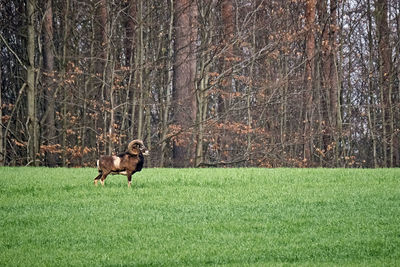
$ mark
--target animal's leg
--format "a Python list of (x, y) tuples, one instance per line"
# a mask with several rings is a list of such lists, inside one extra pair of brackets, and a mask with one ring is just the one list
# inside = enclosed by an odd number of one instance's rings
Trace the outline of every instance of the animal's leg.
[(131, 186), (131, 184), (132, 174), (134, 174), (129, 172), (127, 175), (128, 183), (128, 188), (132, 187)]
[(101, 180), (100, 181), (102, 186), (104, 186), (104, 180), (105, 180), (107, 176), (110, 172), (104, 172), (101, 177)]
[(102, 174), (100, 171), (99, 174), (94, 180), (94, 185), (97, 186), (98, 180), (101, 178)]

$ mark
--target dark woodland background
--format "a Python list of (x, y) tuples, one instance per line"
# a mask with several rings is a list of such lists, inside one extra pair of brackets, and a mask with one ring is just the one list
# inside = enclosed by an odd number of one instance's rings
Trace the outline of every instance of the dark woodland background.
[(0, 119), (0, 165), (70, 166), (94, 166), (99, 155), (125, 151), (128, 141), (138, 138), (144, 140), (152, 155), (147, 160), (148, 167), (189, 167), (202, 166), (235, 167), (255, 166), (264, 167), (400, 167), (399, 135), (400, 119), (400, 0), (237, 0), (233, 1), (199, 0), (0, 0), (0, 68)]

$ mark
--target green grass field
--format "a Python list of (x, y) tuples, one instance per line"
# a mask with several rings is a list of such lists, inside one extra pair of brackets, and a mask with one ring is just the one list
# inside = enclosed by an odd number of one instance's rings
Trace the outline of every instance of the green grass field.
[(93, 179), (96, 175), (96, 169), (86, 169), (3, 167), (0, 171), (0, 266), (78, 266), (107, 265), (200, 266), (211, 265), (254, 266), (277, 265), (400, 266), (400, 169), (377, 169), (373, 170), (357, 169), (146, 169), (134, 175), (132, 188), (128, 189), (126, 176), (109, 176), (104, 187), (93, 187)]

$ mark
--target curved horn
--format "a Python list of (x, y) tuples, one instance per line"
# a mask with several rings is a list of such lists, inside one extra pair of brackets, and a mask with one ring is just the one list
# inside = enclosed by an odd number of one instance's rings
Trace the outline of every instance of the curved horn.
[(139, 140), (138, 139), (131, 141), (128, 145), (128, 152), (133, 152), (133, 147), (135, 144), (139, 144), (141, 148), (143, 145), (144, 147), (144, 144), (142, 140)]

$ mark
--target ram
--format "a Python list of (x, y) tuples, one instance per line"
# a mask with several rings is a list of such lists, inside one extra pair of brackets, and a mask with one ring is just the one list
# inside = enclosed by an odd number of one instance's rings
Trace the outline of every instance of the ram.
[(131, 180), (132, 176), (135, 172), (139, 172), (142, 168), (144, 163), (144, 156), (147, 156), (149, 153), (142, 140), (132, 140), (128, 145), (127, 151), (116, 156), (107, 155), (105, 156), (101, 156), (99, 160), (97, 160), (97, 165), (99, 174), (94, 180), (94, 184), (97, 186), (99, 179), (103, 187), (105, 180), (109, 174), (117, 174), (126, 175), (128, 180), (128, 187), (131, 187)]

